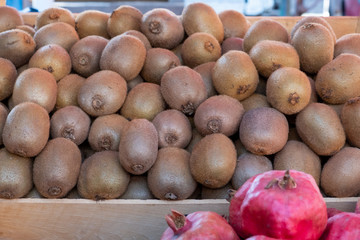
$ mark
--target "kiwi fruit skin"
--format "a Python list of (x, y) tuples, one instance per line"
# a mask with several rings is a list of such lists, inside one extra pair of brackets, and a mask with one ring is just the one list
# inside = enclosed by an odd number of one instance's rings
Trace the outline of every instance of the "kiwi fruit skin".
[(57, 89), (57, 95), (55, 108), (58, 109), (68, 106), (78, 106), (77, 97), (80, 88), (85, 81), (85, 78), (84, 78), (77, 74), (70, 74), (61, 79), (57, 83), (58, 88)]
[(80, 38), (80, 39), (85, 37), (87, 36), (94, 35), (101, 36), (107, 39), (111, 38), (110, 37), (107, 30), (107, 25), (109, 17), (110, 14), (96, 10), (85, 10), (78, 14), (75, 19), (75, 28)]
[(148, 185), (150, 190), (156, 198), (164, 200), (181, 200), (189, 198), (195, 190), (197, 186), (197, 182), (193, 178), (190, 171), (189, 161), (190, 157), (190, 153), (185, 150), (180, 148), (171, 147), (167, 147), (159, 150), (156, 161), (153, 166), (149, 171), (147, 177)]
[(194, 126), (192, 129), (192, 135), (191, 139), (189, 143), (186, 147), (186, 150), (191, 153), (194, 147), (203, 137), (196, 129)]
[(226, 53), (231, 50), (234, 50), (243, 51), (243, 38), (233, 37), (229, 37), (222, 42), (221, 47), (221, 53), (222, 55)]
[(34, 37), (35, 33), (35, 29), (32, 27), (28, 25), (19, 25), (15, 27), (17, 28), (16, 29), (22, 30), (26, 32), (33, 37)]
[(148, 171), (152, 167), (156, 160), (158, 151), (158, 135), (157, 131), (155, 127), (151, 122), (146, 119), (132, 119), (128, 124), (120, 139), (119, 148), (119, 159), (120, 163), (125, 170), (130, 173), (136, 175), (140, 175)]
[(173, 109), (169, 109), (161, 112), (156, 115), (152, 122), (157, 130), (159, 138), (159, 148), (170, 147), (185, 148), (189, 143), (192, 137), (192, 130), (190, 122), (186, 116), (181, 112), (177, 110)]
[(60, 137), (68, 139), (72, 141), (77, 145), (79, 145), (87, 139), (90, 127), (91, 121), (89, 116), (80, 108), (76, 106), (67, 106), (54, 112), (51, 117), (50, 122), (50, 134), (52, 138), (56, 138)]
[(144, 82), (144, 79), (140, 76), (142, 75), (139, 75), (133, 79), (129, 81), (127, 81), (127, 92), (129, 93), (131, 90), (132, 89), (139, 84)]
[(245, 111), (261, 107), (271, 107), (268, 101), (267, 102), (267, 98), (265, 95), (257, 93), (253, 93), (252, 95), (242, 101), (241, 102), (242, 105)]
[(201, 199), (229, 199), (229, 190), (233, 190), (234, 189), (230, 182), (223, 187), (215, 189), (209, 188), (202, 186), (201, 189)]
[(213, 96), (217, 94), (215, 89), (213, 85), (212, 78), (212, 70), (215, 65), (215, 62), (208, 62), (199, 65), (194, 68), (193, 69), (198, 72), (201, 76), (206, 88), (207, 92), (207, 96), (209, 97)]
[(323, 101), (327, 103), (334, 104), (343, 104), (349, 99), (360, 95), (360, 71), (358, 67), (360, 63), (360, 56), (352, 54), (345, 53), (340, 55), (322, 67), (317, 74), (315, 83), (316, 91)]
[(321, 175), (321, 186), (327, 196), (336, 197), (353, 197), (357, 196), (360, 192), (359, 182), (360, 180), (360, 166), (359, 162), (360, 158), (360, 149), (353, 147), (345, 147), (333, 156), (324, 164)]
[(345, 133), (339, 117), (337, 113), (329, 106), (323, 103), (310, 103), (307, 107), (297, 114), (296, 119), (296, 129), (300, 137), (305, 144), (317, 154), (323, 156), (330, 156), (336, 153), (344, 146), (346, 137), (345, 138)]
[(7, 59), (3, 58), (0, 58), (0, 67), (1, 65), (0, 74), (0, 101), (2, 101), (12, 95), (13, 90), (16, 79), (18, 74), (16, 69), (13, 63)]
[(35, 25), (36, 30), (38, 30), (42, 27), (49, 24), (56, 22), (63, 22), (68, 24), (74, 28), (75, 28), (75, 19), (71, 11), (67, 9), (59, 7), (50, 7), (40, 12), (39, 13), (36, 18)]
[(119, 197), (125, 192), (130, 180), (130, 174), (125, 171), (119, 162), (118, 156), (118, 152), (109, 150), (95, 153), (89, 157), (82, 163), (79, 176), (77, 185), (78, 191), (81, 197), (88, 199), (97, 200), (95, 201), (106, 199), (114, 199)]
[(140, 199), (142, 200), (153, 199), (155, 198), (151, 192), (148, 186), (147, 180), (147, 176), (143, 175), (138, 176), (134, 175), (136, 176), (130, 176), (130, 181), (126, 190), (125, 193), (120, 196), (120, 199)]
[(352, 33), (350, 34), (346, 34), (341, 37), (336, 41), (334, 49), (334, 58), (335, 58), (341, 54), (344, 53), (351, 53), (360, 56), (360, 46), (359, 48), (358, 43), (360, 40), (360, 34), (358, 33)]
[(140, 31), (141, 27), (141, 20), (143, 15), (140, 10), (134, 7), (127, 5), (123, 5), (113, 10), (108, 20), (107, 25), (107, 31), (109, 35), (111, 38), (121, 34), (129, 30), (135, 30)]
[(183, 60), (181, 56), (181, 51), (183, 43), (180, 43), (179, 45), (172, 49), (170, 50), (179, 58), (181, 65), (185, 65), (184, 64)]
[(6, 106), (5, 104), (1, 103), (0, 104), (0, 145), (3, 145), (3, 141), (1, 136), (2, 136), (3, 129), (6, 121), (7, 116), (9, 112), (9, 110)]
[(232, 37), (243, 38), (245, 35), (249, 27), (250, 27), (247, 21), (245, 16), (242, 13), (235, 10), (225, 10), (221, 12), (218, 15), (223, 25), (224, 31), (224, 39), (226, 39)]
[(50, 121), (49, 116), (46, 110), (38, 104), (31, 102), (24, 102), (15, 106), (9, 113), (4, 126), (2, 136), (4, 145), (9, 152), (24, 157), (33, 157), (39, 154), (48, 141), (50, 129)]
[(137, 37), (138, 39), (142, 41), (147, 51), (152, 48), (152, 47), (148, 39), (142, 32), (135, 30), (129, 30), (125, 32), (121, 35), (127, 35)]
[(192, 175), (196, 181), (206, 187), (211, 188), (219, 188), (225, 186), (231, 179), (235, 170), (236, 164), (236, 150), (234, 145), (230, 138), (221, 133), (216, 133), (207, 135), (200, 140), (194, 147), (191, 153), (190, 160), (190, 168)]
[(213, 84), (216, 90), (220, 94), (227, 95), (232, 97), (240, 101), (250, 96), (256, 89), (259, 82), (259, 76), (255, 66), (250, 57), (247, 53), (239, 51), (232, 50), (223, 55), (217, 60), (215, 65), (212, 71), (212, 76)]
[(0, 198), (7, 199), (11, 199), (20, 198), (24, 196), (32, 189), (33, 185), (33, 181), (32, 168), (33, 164), (31, 158), (18, 156), (7, 151), (6, 148), (1, 148), (0, 151)]
[(360, 97), (356, 97), (349, 99), (344, 105), (341, 110), (340, 114), (341, 122), (345, 131), (348, 142), (353, 146), (360, 148), (360, 131), (359, 131), (360, 113), (359, 109), (360, 103)]
[(9, 6), (0, 6), (0, 32), (1, 32), (9, 30), (16, 28), (16, 26), (21, 25), (23, 25), (23, 21), (22, 17), (17, 9), (13, 7)]

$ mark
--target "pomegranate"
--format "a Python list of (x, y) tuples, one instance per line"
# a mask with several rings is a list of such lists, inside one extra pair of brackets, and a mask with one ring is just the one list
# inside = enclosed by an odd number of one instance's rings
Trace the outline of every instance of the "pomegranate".
[(360, 239), (360, 214), (346, 212), (342, 212), (331, 217), (328, 220), (327, 226), (321, 238), (319, 239), (324, 240), (351, 240)]
[(314, 240), (319, 238), (326, 227), (327, 219), (327, 210), (325, 202), (313, 177), (306, 173), (294, 170), (286, 171), (274, 170), (259, 174), (251, 178), (238, 190), (230, 201), (229, 214), (229, 222), (233, 227), (240, 237), (245, 238), (257, 235), (263, 235), (274, 238), (297, 240)]
[(162, 235), (161, 240), (175, 240), (173, 239), (182, 240), (201, 240), (205, 239), (210, 240), (239, 240), (239, 238), (235, 232), (225, 219), (217, 213), (209, 211), (199, 211), (188, 214), (186, 217), (182, 214), (174, 210), (171, 210), (172, 213), (166, 216), (166, 221), (169, 226)]
[(247, 240), (278, 240), (280, 239), (268, 237), (263, 235), (257, 235), (246, 239)]

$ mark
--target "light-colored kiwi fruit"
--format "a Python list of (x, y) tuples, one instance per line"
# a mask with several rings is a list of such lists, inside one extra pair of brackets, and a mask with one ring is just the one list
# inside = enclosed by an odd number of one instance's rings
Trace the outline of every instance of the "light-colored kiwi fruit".
[(130, 177), (130, 181), (126, 190), (124, 194), (121, 195), (120, 199), (140, 199), (144, 200), (149, 199), (154, 199), (154, 197), (150, 190), (148, 186), (147, 180), (147, 176), (143, 175), (137, 176), (136, 175)]
[(12, 95), (13, 90), (16, 79), (18, 74), (16, 69), (13, 63), (7, 59), (3, 58), (0, 58), (0, 67), (1, 65), (0, 74), (0, 101), (2, 101)]
[(142, 41), (147, 51), (152, 48), (152, 47), (148, 39), (142, 32), (135, 30), (129, 30), (125, 32), (124, 31), (123, 35), (128, 35), (136, 37)]
[(23, 25), (23, 21), (22, 16), (21, 16), (19, 11), (15, 8), (10, 6), (0, 6), (0, 32), (1, 32), (13, 29), (15, 28), (19, 25)]
[(201, 188), (201, 199), (228, 199), (229, 195), (229, 190), (232, 190), (233, 188), (233, 187), (230, 182), (223, 187), (214, 189), (205, 187), (203, 185)]
[(122, 5), (112, 11), (107, 23), (107, 31), (110, 37), (114, 37), (123, 33), (129, 30), (135, 30), (140, 31), (141, 21), (142, 15), (143, 15), (140, 10), (132, 6), (126, 5)]
[(245, 35), (249, 27), (250, 27), (245, 16), (241, 12), (234, 10), (225, 10), (221, 12), (218, 15), (223, 25), (224, 31), (224, 39), (226, 39), (232, 37), (243, 38)]
[(360, 120), (360, 97), (357, 97), (349, 99), (342, 108), (340, 116), (341, 117), (341, 121), (345, 131), (348, 142), (353, 146), (360, 148), (360, 126), (359, 128)]
[(32, 27), (28, 25), (23, 24), (25, 25), (20, 25), (16, 26), (16, 29), (22, 30), (26, 32), (33, 37), (34, 37), (35, 33), (35, 29)]
[(200, 74), (205, 85), (207, 92), (207, 96), (209, 97), (213, 96), (217, 94), (215, 89), (213, 85), (212, 78), (212, 70), (215, 65), (215, 62), (208, 62), (197, 66), (193, 69), (196, 71)]
[(242, 101), (241, 102), (245, 111), (261, 107), (271, 107), (268, 101), (267, 102), (267, 98), (265, 95), (257, 93), (253, 93), (252, 95)]
[(80, 39), (91, 35), (97, 35), (109, 39), (110, 37), (107, 30), (107, 24), (109, 17), (110, 14), (101, 11), (95, 10), (85, 10), (78, 14), (75, 19), (75, 28), (80, 38)]
[(341, 54), (344, 53), (351, 53), (360, 56), (360, 48), (358, 42), (359, 44), (360, 38), (360, 34), (358, 33), (350, 33), (344, 35), (338, 39), (337, 40), (335, 44), (334, 53), (334, 58), (335, 58)]
[(77, 74), (70, 74), (61, 79), (57, 83), (58, 88), (57, 89), (57, 95), (55, 108), (58, 109), (68, 106), (78, 106), (77, 97), (79, 90), (81, 86), (85, 81), (85, 78), (84, 78)]
[(50, 24), (56, 22), (63, 22), (68, 24), (74, 28), (75, 26), (75, 19), (71, 11), (67, 9), (59, 7), (50, 7), (38, 13), (36, 18), (35, 25), (36, 30), (38, 30), (42, 27), (48, 24)]
[(243, 38), (233, 37), (229, 37), (223, 41), (221, 45), (222, 51), (222, 55), (226, 53), (231, 50), (234, 50), (243, 51)]

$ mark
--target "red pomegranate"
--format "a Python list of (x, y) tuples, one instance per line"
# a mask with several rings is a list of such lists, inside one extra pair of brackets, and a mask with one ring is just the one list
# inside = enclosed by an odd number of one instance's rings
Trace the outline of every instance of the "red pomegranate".
[(360, 239), (360, 214), (353, 213), (347, 212), (343, 212), (330, 217), (328, 220), (327, 226), (321, 238), (319, 239), (324, 240), (351, 240)]

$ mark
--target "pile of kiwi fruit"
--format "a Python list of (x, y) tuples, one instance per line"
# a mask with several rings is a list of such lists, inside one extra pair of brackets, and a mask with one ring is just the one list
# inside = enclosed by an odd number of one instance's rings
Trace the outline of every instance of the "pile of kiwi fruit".
[(238, 189), (249, 178), (265, 171), (286, 169), (302, 171), (312, 175), (326, 198), (360, 196), (360, 50), (359, 46), (360, 34), (352, 33), (338, 38), (324, 17), (303, 17), (290, 31), (278, 21), (266, 18), (250, 23), (242, 13), (230, 10), (218, 13), (206, 3), (192, 3), (185, 7), (180, 16), (167, 9), (156, 8), (144, 13), (131, 6), (120, 6), (111, 13), (89, 10), (75, 14), (58, 6), (39, 12), (33, 25), (26, 25), (18, 10), (7, 6), (0, 6), (0, 198), (83, 198), (96, 200), (115, 199), (157, 199), (168, 200), (226, 198), (229, 189)]

